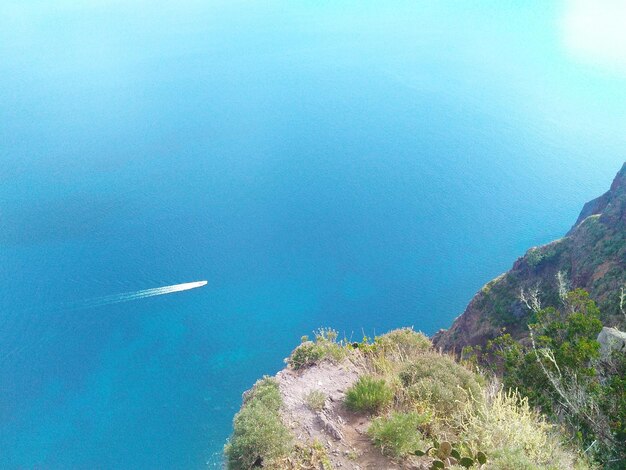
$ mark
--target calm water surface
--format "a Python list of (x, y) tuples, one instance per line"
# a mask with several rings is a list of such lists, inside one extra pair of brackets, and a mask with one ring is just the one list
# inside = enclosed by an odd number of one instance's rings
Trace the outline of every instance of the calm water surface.
[[(261, 375), (275, 373), (301, 336), (327, 325), (354, 339), (408, 324), (429, 334), (450, 324), (478, 288), (505, 269), (530, 246), (549, 241), (565, 233), (585, 201), (605, 191), (625, 157), (625, 80), (573, 62), (562, 49), (557, 25), (560, 10), (506, 4), (469, 8), (446, 2), (383, 2), (215, 2), (15, 1), (0, 1), (0, 468), (202, 468), (220, 463), (220, 452), (243, 393)], [(101, 297), (206, 279), (207, 287), (98, 306)]]

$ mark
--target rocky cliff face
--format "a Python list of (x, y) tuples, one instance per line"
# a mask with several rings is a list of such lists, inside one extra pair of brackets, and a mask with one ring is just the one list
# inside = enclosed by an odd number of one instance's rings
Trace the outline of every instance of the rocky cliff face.
[(588, 291), (601, 308), (604, 324), (609, 326), (624, 325), (624, 316), (620, 310), (620, 289), (626, 285), (626, 162), (615, 178), (609, 191), (584, 205), (577, 221), (564, 238), (540, 247), (531, 248), (526, 254), (515, 262), (511, 270), (488, 283), (475, 295), (463, 314), (456, 319), (449, 330), (441, 330), (433, 338), (434, 344), (441, 349), (460, 351), (464, 346), (482, 344), (499, 334), (503, 328), (517, 338), (526, 335), (529, 312), (519, 299), (520, 289), (540, 288), (542, 306), (555, 305), (558, 301), (558, 285), (555, 276), (561, 271), (569, 281), (571, 288), (582, 288)]

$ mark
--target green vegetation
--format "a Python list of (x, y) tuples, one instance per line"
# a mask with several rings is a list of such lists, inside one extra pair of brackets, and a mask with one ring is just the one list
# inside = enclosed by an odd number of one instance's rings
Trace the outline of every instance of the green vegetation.
[(527, 263), (531, 268), (536, 269), (546, 264), (555, 262), (568, 246), (564, 239), (561, 239), (541, 247), (535, 247), (528, 250), (525, 256), (525, 259)]
[(478, 344), (484, 346), (487, 340), (500, 335), (503, 327), (517, 340), (528, 336), (528, 323), (533, 323), (529, 312), (518, 299), (519, 290), (540, 287), (542, 294), (541, 302), (544, 308), (551, 307), (561, 309), (560, 295), (554, 284), (554, 276), (560, 272), (566, 274), (573, 282), (572, 287), (585, 289), (600, 307), (602, 324), (626, 330), (626, 317), (619, 307), (619, 292), (626, 283), (626, 230), (624, 215), (626, 211), (626, 181), (623, 167), (608, 192), (585, 207), (577, 224), (564, 238), (543, 246), (531, 248), (522, 259), (517, 260), (509, 271), (486, 285), (474, 298), (468, 306), (464, 320), (457, 322), (447, 331), (437, 336), (436, 345), (450, 351), (461, 351), (463, 347)]
[(472, 406), (467, 408), (462, 423), (461, 437), (467, 447), (475, 450), (482, 449), (486, 453), (493, 468), (506, 469), (531, 468), (535, 469), (554, 468), (572, 468), (576, 459), (574, 454), (563, 449), (561, 438), (557, 433), (557, 429), (529, 407), (528, 400), (515, 391), (508, 391), (492, 386), (486, 389), (483, 399), (474, 402)]
[(307, 336), (302, 336), (302, 343), (295, 349), (287, 360), (287, 363), (296, 370), (316, 364), (323, 360), (329, 360), (338, 362), (345, 358), (347, 353), (345, 345), (342, 341), (337, 342), (338, 334), (335, 330), (328, 328), (321, 328), (316, 332), (315, 341), (309, 341)]
[[(360, 371), (359, 379), (346, 391), (345, 404), (350, 410), (367, 414), (362, 419), (369, 421), (368, 436), (381, 453), (397, 461), (449, 469), (482, 468), (509, 470), (580, 469), (593, 468), (586, 459), (563, 443), (571, 440), (571, 434), (565, 433), (555, 404), (556, 396), (550, 392), (550, 379), (542, 381), (541, 367), (526, 346), (504, 337), (492, 342), (492, 352), (485, 352), (477, 359), (491, 361), (494, 370), (502, 376), (505, 384), (501, 385), (489, 372), (479, 373), (471, 362), (459, 363), (454, 358), (434, 351), (426, 337), (409, 329), (402, 329), (356, 344), (338, 343), (331, 329), (317, 335), (313, 345), (326, 352), (314, 360), (347, 361), (338, 366)], [(225, 449), (229, 469), (248, 469), (256, 465), (276, 469), (331, 469), (331, 460), (323, 444), (296, 441), (280, 419), (281, 400), (277, 384), (273, 379), (264, 378), (246, 396), (241, 410), (235, 417), (233, 435)], [(538, 311), (533, 317), (535, 343), (553, 350), (564, 368), (574, 368), (590, 381), (597, 376), (592, 366), (599, 350), (588, 338), (597, 330), (597, 308), (583, 292), (568, 293), (569, 304), (561, 310)], [(623, 426), (625, 403), (609, 399), (624, 389), (626, 363), (612, 362), (617, 375), (597, 386), (597, 408), (614, 418), (608, 426)], [(303, 398), (311, 410), (322, 410), (327, 397), (319, 390), (313, 390)], [(537, 403), (546, 405), (559, 425), (555, 425), (536, 411)], [(588, 442), (587, 430), (578, 434), (580, 442)], [(291, 362), (293, 370), (304, 367), (303, 362)], [(336, 348), (342, 351), (334, 355), (327, 352)], [(596, 452), (608, 449), (597, 444)], [(613, 432), (616, 439), (625, 435)], [(605, 461), (616, 458), (613, 452)], [(521, 386), (519, 392), (509, 387)]]
[(563, 295), (561, 308), (550, 307), (536, 310), (529, 325), (530, 333), (529, 341), (522, 343), (505, 334), (490, 342), (485, 353), (479, 361), (501, 375), (505, 386), (519, 391), (533, 407), (537, 407), (551, 420), (564, 424), (579, 443), (580, 448), (584, 449), (606, 468), (622, 468), (626, 463), (626, 448), (623, 444), (626, 436), (626, 360), (623, 354), (600, 360), (599, 345), (596, 338), (602, 327), (599, 310), (586, 291), (578, 289)]
[(298, 346), (292, 353), (287, 362), (295, 369), (298, 369), (315, 364), (324, 358), (325, 350), (315, 343), (311, 341), (305, 341)]
[(279, 470), (298, 469), (310, 469), (331, 470), (332, 467), (325, 447), (317, 440), (310, 443), (295, 442), (294, 437), (282, 421), (280, 413), (282, 402), (277, 382), (274, 378), (265, 377), (257, 382), (251, 390), (245, 394), (242, 408), (235, 416), (233, 423), (233, 434), (223, 450), (228, 470), (246, 470), (257, 467)]
[(393, 398), (393, 391), (386, 383), (384, 379), (377, 379), (371, 376), (366, 375), (360, 377), (354, 385), (346, 391), (346, 406), (353, 411), (362, 412), (373, 413), (380, 410), (391, 402)]
[[(273, 467), (282, 470), (303, 470), (307, 469), (324, 470), (332, 470), (332, 466), (326, 449), (322, 443), (316, 440), (309, 446), (297, 444), (294, 448), (291, 458), (281, 463), (280, 467)], [(271, 465), (265, 468), (272, 468)]]
[(584, 237), (590, 244), (594, 244), (601, 240), (606, 234), (607, 227), (601, 223), (599, 214), (595, 214), (588, 217), (580, 224), (578, 228), (581, 232)]
[(228, 468), (234, 470), (251, 468), (255, 464), (262, 464), (266, 466), (276, 465), (279, 460), (289, 454), (292, 448), (292, 436), (282, 421), (280, 415), (280, 410), (282, 403), (277, 383), (274, 379), (266, 377), (257, 382), (252, 389), (246, 396), (242, 408), (236, 415), (233, 422), (233, 433), (224, 450)]
[(413, 453), (418, 456), (427, 455), (435, 457), (431, 465), (431, 470), (450, 468), (454, 466), (459, 466), (465, 468), (476, 467), (480, 467), (488, 461), (485, 452), (479, 451), (472, 455), (463, 455), (461, 449), (454, 447), (449, 441), (444, 441), (440, 443), (434, 442), (432, 446), (425, 451), (419, 450)]
[(413, 453), (417, 449), (424, 446), (425, 442), (419, 430), (421, 426), (429, 421), (429, 417), (415, 412), (392, 412), (389, 416), (385, 416), (374, 419), (368, 431), (375, 445), (379, 447), (383, 453), (397, 458), (406, 456)]
[[(614, 352), (603, 364), (603, 368), (601, 373), (604, 378), (601, 386), (598, 391), (598, 403), (603, 414), (608, 417), (608, 424), (612, 432), (614, 441), (618, 443), (626, 443), (626, 355), (621, 352)], [(618, 454), (623, 465), (626, 457), (623, 446), (620, 453)]]
[(471, 398), (481, 395), (481, 388), (482, 378), (463, 367), (459, 367), (453, 359), (447, 356), (434, 353), (429, 353), (422, 356), (417, 360), (409, 362), (400, 370), (399, 377), (406, 393), (413, 402), (420, 403), (425, 406), (438, 418), (443, 422), (456, 422)]
[[(585, 218), (562, 239), (544, 246), (531, 249), (507, 272), (485, 285), (467, 308), (465, 319), (437, 337), (437, 345), (450, 351), (463, 349), (460, 362), (433, 349), (427, 337), (406, 328), (353, 344), (337, 340), (337, 333), (329, 328), (318, 331), (313, 342), (304, 337), (287, 362), (295, 371), (327, 360), (338, 364), (347, 359), (346, 368), (360, 376), (346, 394), (345, 405), (353, 411), (368, 413), (359, 417), (369, 424), (368, 435), (382, 453), (408, 466), (455, 469), (478, 468), (505, 470), (582, 469), (597, 468), (626, 469), (626, 356), (621, 352), (610, 355), (601, 352), (597, 336), (603, 325), (626, 328), (626, 231), (623, 223), (626, 206), (625, 164), (608, 192), (584, 209)], [(291, 443), (289, 434), (279, 418), (280, 400), (276, 387), (263, 381), (257, 384), (235, 418), (235, 432), (225, 450), (230, 468), (248, 468), (255, 462), (269, 468), (330, 468), (330, 460), (322, 444)], [(311, 392), (304, 400), (313, 411), (325, 405), (324, 393)], [(579, 289), (571, 291), (567, 276), (590, 293)]]
[(544, 257), (539, 248), (532, 248), (526, 253), (525, 258), (527, 262), (530, 267), (535, 268), (542, 262)]
[[(486, 468), (503, 469), (550, 469), (590, 468), (587, 463), (562, 443), (566, 438), (559, 430), (531, 409), (526, 398), (513, 391), (506, 391), (495, 381), (467, 368), (452, 357), (435, 352), (424, 340), (425, 336), (408, 330), (399, 330), (361, 345), (357, 350), (363, 354), (368, 369), (372, 371), (366, 381), (383, 383), (392, 390), (394, 398), (387, 407), (380, 407), (368, 431), (373, 442), (386, 454), (396, 458), (411, 459), (411, 455), (421, 455), (427, 452), (439, 462), (434, 468), (477, 468), (487, 461)], [(456, 442), (448, 454), (437, 442)], [(416, 346), (407, 350), (407, 343)]]
[(428, 350), (432, 347), (431, 341), (424, 334), (416, 332), (409, 328), (402, 328), (393, 330), (386, 334), (375, 338), (373, 347), (378, 353), (388, 357), (394, 357), (398, 360), (402, 360)]
[(326, 395), (322, 392), (318, 390), (313, 390), (306, 395), (305, 398), (306, 403), (309, 408), (314, 411), (320, 411), (324, 408), (326, 399)]

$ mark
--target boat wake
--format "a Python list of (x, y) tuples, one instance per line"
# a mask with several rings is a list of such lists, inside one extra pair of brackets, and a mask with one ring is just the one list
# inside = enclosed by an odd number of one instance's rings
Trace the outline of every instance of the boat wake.
[[(22, 312), (19, 319), (12, 317), (12, 322), (0, 316), (0, 366), (7, 362), (9, 358), (23, 353), (28, 350), (48, 344), (59, 335), (71, 336), (78, 327), (89, 329), (90, 325), (100, 321), (101, 316), (81, 317), (81, 322), (75, 322), (72, 317), (62, 314), (71, 311), (82, 311), (104, 306), (186, 291), (207, 285), (207, 280), (191, 282), (141, 290), (137, 291), (98, 297), (63, 306), (57, 310), (51, 310), (42, 315), (40, 311)], [(6, 328), (9, 323), (12, 328)]]
[(131, 301), (189, 290), (205, 286), (208, 282), (204, 280), (161, 287), (141, 290), (132, 292), (110, 295), (87, 300), (80, 306), (83, 308), (90, 308)]

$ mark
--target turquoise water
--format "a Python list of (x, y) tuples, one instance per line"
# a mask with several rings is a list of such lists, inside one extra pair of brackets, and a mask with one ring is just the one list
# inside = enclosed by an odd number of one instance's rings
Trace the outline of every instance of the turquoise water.
[[(384, 2), (384, 7), (368, 2), (165, 2), (63, 1), (51, 3), (3, 0), (0, 9), (0, 468), (199, 468), (220, 463), (220, 452), (243, 393), (261, 375), (275, 373), (301, 336), (321, 326), (332, 326), (352, 339), (408, 324), (429, 333), (448, 325), (482, 284), (506, 269), (529, 247), (564, 235), (584, 202), (604, 192), (625, 158), (626, 86), (624, 76), (573, 60), (559, 40), (560, 5), (546, 10), (544, 2), (519, 7), (515, 2), (466, 7), (444, 2)], [(113, 295), (207, 279), (207, 287), (118, 303), (98, 301)]]

